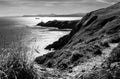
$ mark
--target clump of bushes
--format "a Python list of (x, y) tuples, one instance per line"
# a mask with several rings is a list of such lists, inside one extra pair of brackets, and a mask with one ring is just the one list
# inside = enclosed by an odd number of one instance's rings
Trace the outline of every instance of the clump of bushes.
[(27, 61), (26, 51), (27, 51), (24, 45), (23, 47), (21, 44), (16, 45), (18, 44), (14, 44), (13, 46), (12, 44), (10, 48), (7, 48), (3, 49), (3, 50), (0, 54), (0, 79), (37, 79), (37, 76), (34, 69), (32, 64), (28, 64)]
[(83, 58), (83, 55), (78, 53), (74, 53), (76, 54), (73, 54), (71, 58), (71, 62), (73, 63), (80, 59), (82, 56)]
[(119, 43), (120, 41), (120, 37), (118, 36), (114, 37), (110, 40), (110, 43)]
[(106, 47), (110, 47), (108, 42), (106, 41), (101, 43), (100, 44), (100, 45)]
[(111, 73), (103, 69), (95, 71), (92, 71), (87, 74), (82, 75), (79, 79), (116, 79), (118, 78), (113, 78)]
[(102, 53), (103, 52), (99, 49), (98, 49), (93, 53), (96, 55), (101, 55)]
[(113, 50), (111, 53), (110, 57), (108, 58), (111, 63), (116, 62), (120, 62), (120, 47), (118, 47), (114, 49)]

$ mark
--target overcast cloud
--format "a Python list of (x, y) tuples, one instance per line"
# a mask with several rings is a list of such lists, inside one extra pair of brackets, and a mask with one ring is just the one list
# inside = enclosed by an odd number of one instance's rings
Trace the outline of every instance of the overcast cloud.
[(32, 14), (48, 14), (53, 13), (62, 14), (79, 13), (77, 12), (81, 13), (80, 12), (84, 13), (94, 10), (105, 7), (109, 6), (119, 1), (117, 0), (0, 0), (0, 14), (1, 16), (5, 15), (3, 16), (10, 15), (17, 15)]

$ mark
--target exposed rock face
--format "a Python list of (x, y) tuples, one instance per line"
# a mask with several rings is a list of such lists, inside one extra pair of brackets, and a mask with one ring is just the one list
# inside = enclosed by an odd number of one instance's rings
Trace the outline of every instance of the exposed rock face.
[(52, 44), (48, 45), (45, 49), (52, 50), (50, 49), (58, 50), (56, 49), (61, 49), (69, 40), (69, 38), (70, 40), (72, 35), (70, 36), (71, 35), (66, 35), (62, 37), (57, 41)]
[(73, 29), (75, 24), (79, 21), (78, 20), (70, 21), (59, 21), (55, 20), (53, 21), (49, 21), (46, 23), (42, 22), (36, 25), (39, 25), (37, 26), (50, 27), (55, 27), (59, 29)]
[(56, 68), (62, 70), (66, 70), (68, 71), (64, 72), (63, 73), (68, 76), (65, 76), (69, 79), (119, 79), (120, 77), (120, 2), (109, 7), (94, 11), (89, 13), (85, 16), (78, 22), (74, 25), (74, 28), (69, 35), (66, 35), (71, 39), (67, 39), (63, 39), (68, 41), (66, 41), (66, 45), (64, 42), (64, 41), (61, 43), (65, 44), (64, 47), (52, 53), (49, 53), (40, 57), (36, 58), (36, 62), (46, 67), (52, 68)]
[(80, 21), (79, 20), (67, 21), (59, 21), (55, 20), (53, 21), (49, 21), (46, 23), (42, 23), (44, 22), (39, 23), (38, 26), (49, 27), (55, 27), (59, 29), (75, 29), (73, 30), (72, 31), (69, 35), (66, 35), (62, 37), (57, 41), (52, 44), (48, 45), (45, 49), (52, 50), (50, 49), (58, 50), (56, 49), (60, 49), (66, 44), (68, 44), (66, 43), (70, 40), (74, 33), (78, 28), (75, 28), (76, 24)]

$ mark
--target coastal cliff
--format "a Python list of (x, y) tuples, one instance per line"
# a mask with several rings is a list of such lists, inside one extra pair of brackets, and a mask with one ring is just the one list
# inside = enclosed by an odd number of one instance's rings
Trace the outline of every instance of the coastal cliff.
[(69, 40), (69, 38), (70, 40), (76, 30), (79, 29), (75, 26), (79, 21), (80, 20), (66, 21), (59, 21), (55, 20), (53, 21), (49, 21), (45, 23), (43, 22), (39, 22), (41, 23), (37, 24), (37, 26), (48, 27), (54, 27), (62, 30), (65, 29), (73, 29), (69, 35), (66, 35), (62, 37), (57, 41), (56, 41), (52, 44), (48, 45), (45, 49), (49, 50), (53, 49), (56, 50), (61, 49), (66, 43), (67, 45), (67, 43)]
[[(61, 41), (61, 45), (57, 44), (55, 47), (57, 48), (54, 49), (58, 49), (54, 52), (51, 52), (42, 56), (38, 57), (37, 57), (35, 61), (39, 64), (47, 68), (50, 68), (60, 70), (59, 75), (56, 72), (56, 75), (54, 75), (55, 79), (65, 79), (63, 78), (72, 79), (120, 79), (120, 2), (109, 7), (100, 9), (95, 11), (93, 11), (87, 14), (79, 21), (73, 25), (74, 27), (71, 32), (71, 33), (61, 38), (59, 41)], [(56, 47), (56, 46), (58, 45), (58, 47)], [(52, 78), (54, 76), (50, 77)], [(53, 76), (53, 73), (51, 73), (52, 74)]]
[(59, 21), (55, 20), (53, 21), (49, 21), (45, 23), (43, 22), (39, 22), (41, 23), (37, 24), (37, 26), (48, 27), (54, 27), (60, 29), (73, 29), (75, 24), (80, 20), (68, 21)]

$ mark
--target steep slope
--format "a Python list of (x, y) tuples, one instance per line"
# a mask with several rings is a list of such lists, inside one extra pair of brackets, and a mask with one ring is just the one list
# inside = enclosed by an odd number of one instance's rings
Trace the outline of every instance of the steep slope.
[[(47, 27), (54, 27), (59, 29), (63, 29), (61, 30), (66, 29), (75, 29), (75, 25), (79, 22), (79, 20), (67, 21), (59, 21), (55, 20), (53, 21), (48, 21), (47, 23), (41, 22), (38, 24), (37, 23), (38, 26)], [(70, 39), (71, 39), (73, 32), (71, 32), (70, 35), (66, 35), (62, 37), (57, 41), (52, 44), (48, 45), (45, 49), (51, 50), (52, 49), (56, 49), (54, 50), (61, 49), (69, 40)]]
[(63, 70), (67, 70), (65, 75), (70, 76), (68, 79), (97, 79), (95, 78), (102, 79), (118, 79), (120, 78), (119, 74), (120, 75), (120, 51), (120, 2), (109, 7), (97, 10), (89, 13), (85, 16), (79, 22), (74, 25), (75, 27), (68, 36), (71, 38), (69, 39), (67, 39), (66, 43), (62, 49), (47, 54), (37, 58), (36, 59), (35, 61), (39, 64), (40, 64), (46, 67), (52, 68), (56, 68), (65, 71)]

